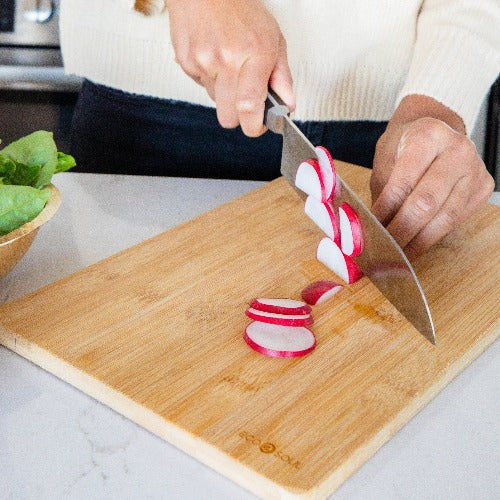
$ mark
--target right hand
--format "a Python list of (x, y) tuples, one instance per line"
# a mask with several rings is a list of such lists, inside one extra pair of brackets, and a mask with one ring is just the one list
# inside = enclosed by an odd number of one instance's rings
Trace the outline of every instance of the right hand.
[(219, 0), (167, 0), (166, 4), (169, 13), (171, 37), (177, 61), (186, 74), (206, 89), (210, 97), (215, 101), (218, 120), (224, 128), (234, 128), (240, 125), (246, 136), (257, 137), (266, 131), (264, 124), (264, 108), (269, 86), (279, 95), (292, 111), (295, 107), (292, 86), (292, 79), (287, 58), (285, 40), (275, 19), (259, 0), (233, 0), (226, 2)]

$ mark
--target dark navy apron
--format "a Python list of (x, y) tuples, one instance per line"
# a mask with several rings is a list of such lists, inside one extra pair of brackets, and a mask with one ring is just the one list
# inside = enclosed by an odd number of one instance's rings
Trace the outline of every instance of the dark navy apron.
[[(77, 160), (75, 171), (107, 173), (260, 180), (270, 180), (279, 176), (282, 141), (281, 136), (268, 132), (258, 138), (247, 138), (240, 129), (224, 129), (219, 125), (213, 108), (177, 101), (167, 100), (131, 94), (85, 81), (74, 112), (71, 135), (71, 152)], [(348, 122), (308, 121), (296, 123), (313, 145), (321, 145), (328, 148), (334, 158), (371, 168), (376, 143), (388, 122), (352, 121)]]

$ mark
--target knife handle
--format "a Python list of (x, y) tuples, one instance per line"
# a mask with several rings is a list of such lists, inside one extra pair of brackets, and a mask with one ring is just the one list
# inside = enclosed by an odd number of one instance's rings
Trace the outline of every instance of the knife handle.
[(289, 109), (277, 94), (273, 90), (269, 89), (268, 92), (268, 96), (265, 102), (264, 123), (267, 127), (267, 128), (275, 133), (283, 134), (283, 117), (288, 116), (289, 114)]

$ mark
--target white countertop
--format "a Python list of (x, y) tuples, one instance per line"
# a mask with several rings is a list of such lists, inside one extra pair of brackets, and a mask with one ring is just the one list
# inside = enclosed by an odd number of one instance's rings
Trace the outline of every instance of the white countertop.
[[(0, 346), (0, 499), (184, 499), (249, 499), (255, 497), (214, 471), (74, 388), (6, 349)], [(500, 345), (498, 341), (453, 381), (335, 493), (331, 499), (443, 500), (500, 498)], [(64, 173), (56, 175), (54, 182), (62, 192), (63, 204), (52, 220), (42, 228), (29, 252), (13, 271), (0, 282), (0, 303), (9, 301), (161, 232), (263, 184), (259, 182)]]

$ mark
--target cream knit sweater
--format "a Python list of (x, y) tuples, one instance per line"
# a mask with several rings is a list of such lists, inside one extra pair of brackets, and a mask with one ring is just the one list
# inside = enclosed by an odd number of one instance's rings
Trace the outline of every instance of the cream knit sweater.
[[(471, 131), (482, 100), (500, 71), (500, 0), (265, 0), (266, 4), (277, 20), (287, 41), (289, 62), (293, 77), (297, 107), (293, 118), (299, 120), (388, 120), (400, 100), (408, 94), (421, 94), (433, 97), (458, 113)], [(204, 90), (190, 79), (175, 62), (169, 34), (168, 12), (146, 17), (132, 10), (133, 0), (61, 0), (61, 41), (66, 71), (102, 84), (134, 93), (178, 100), (209, 106), (214, 105)]]

